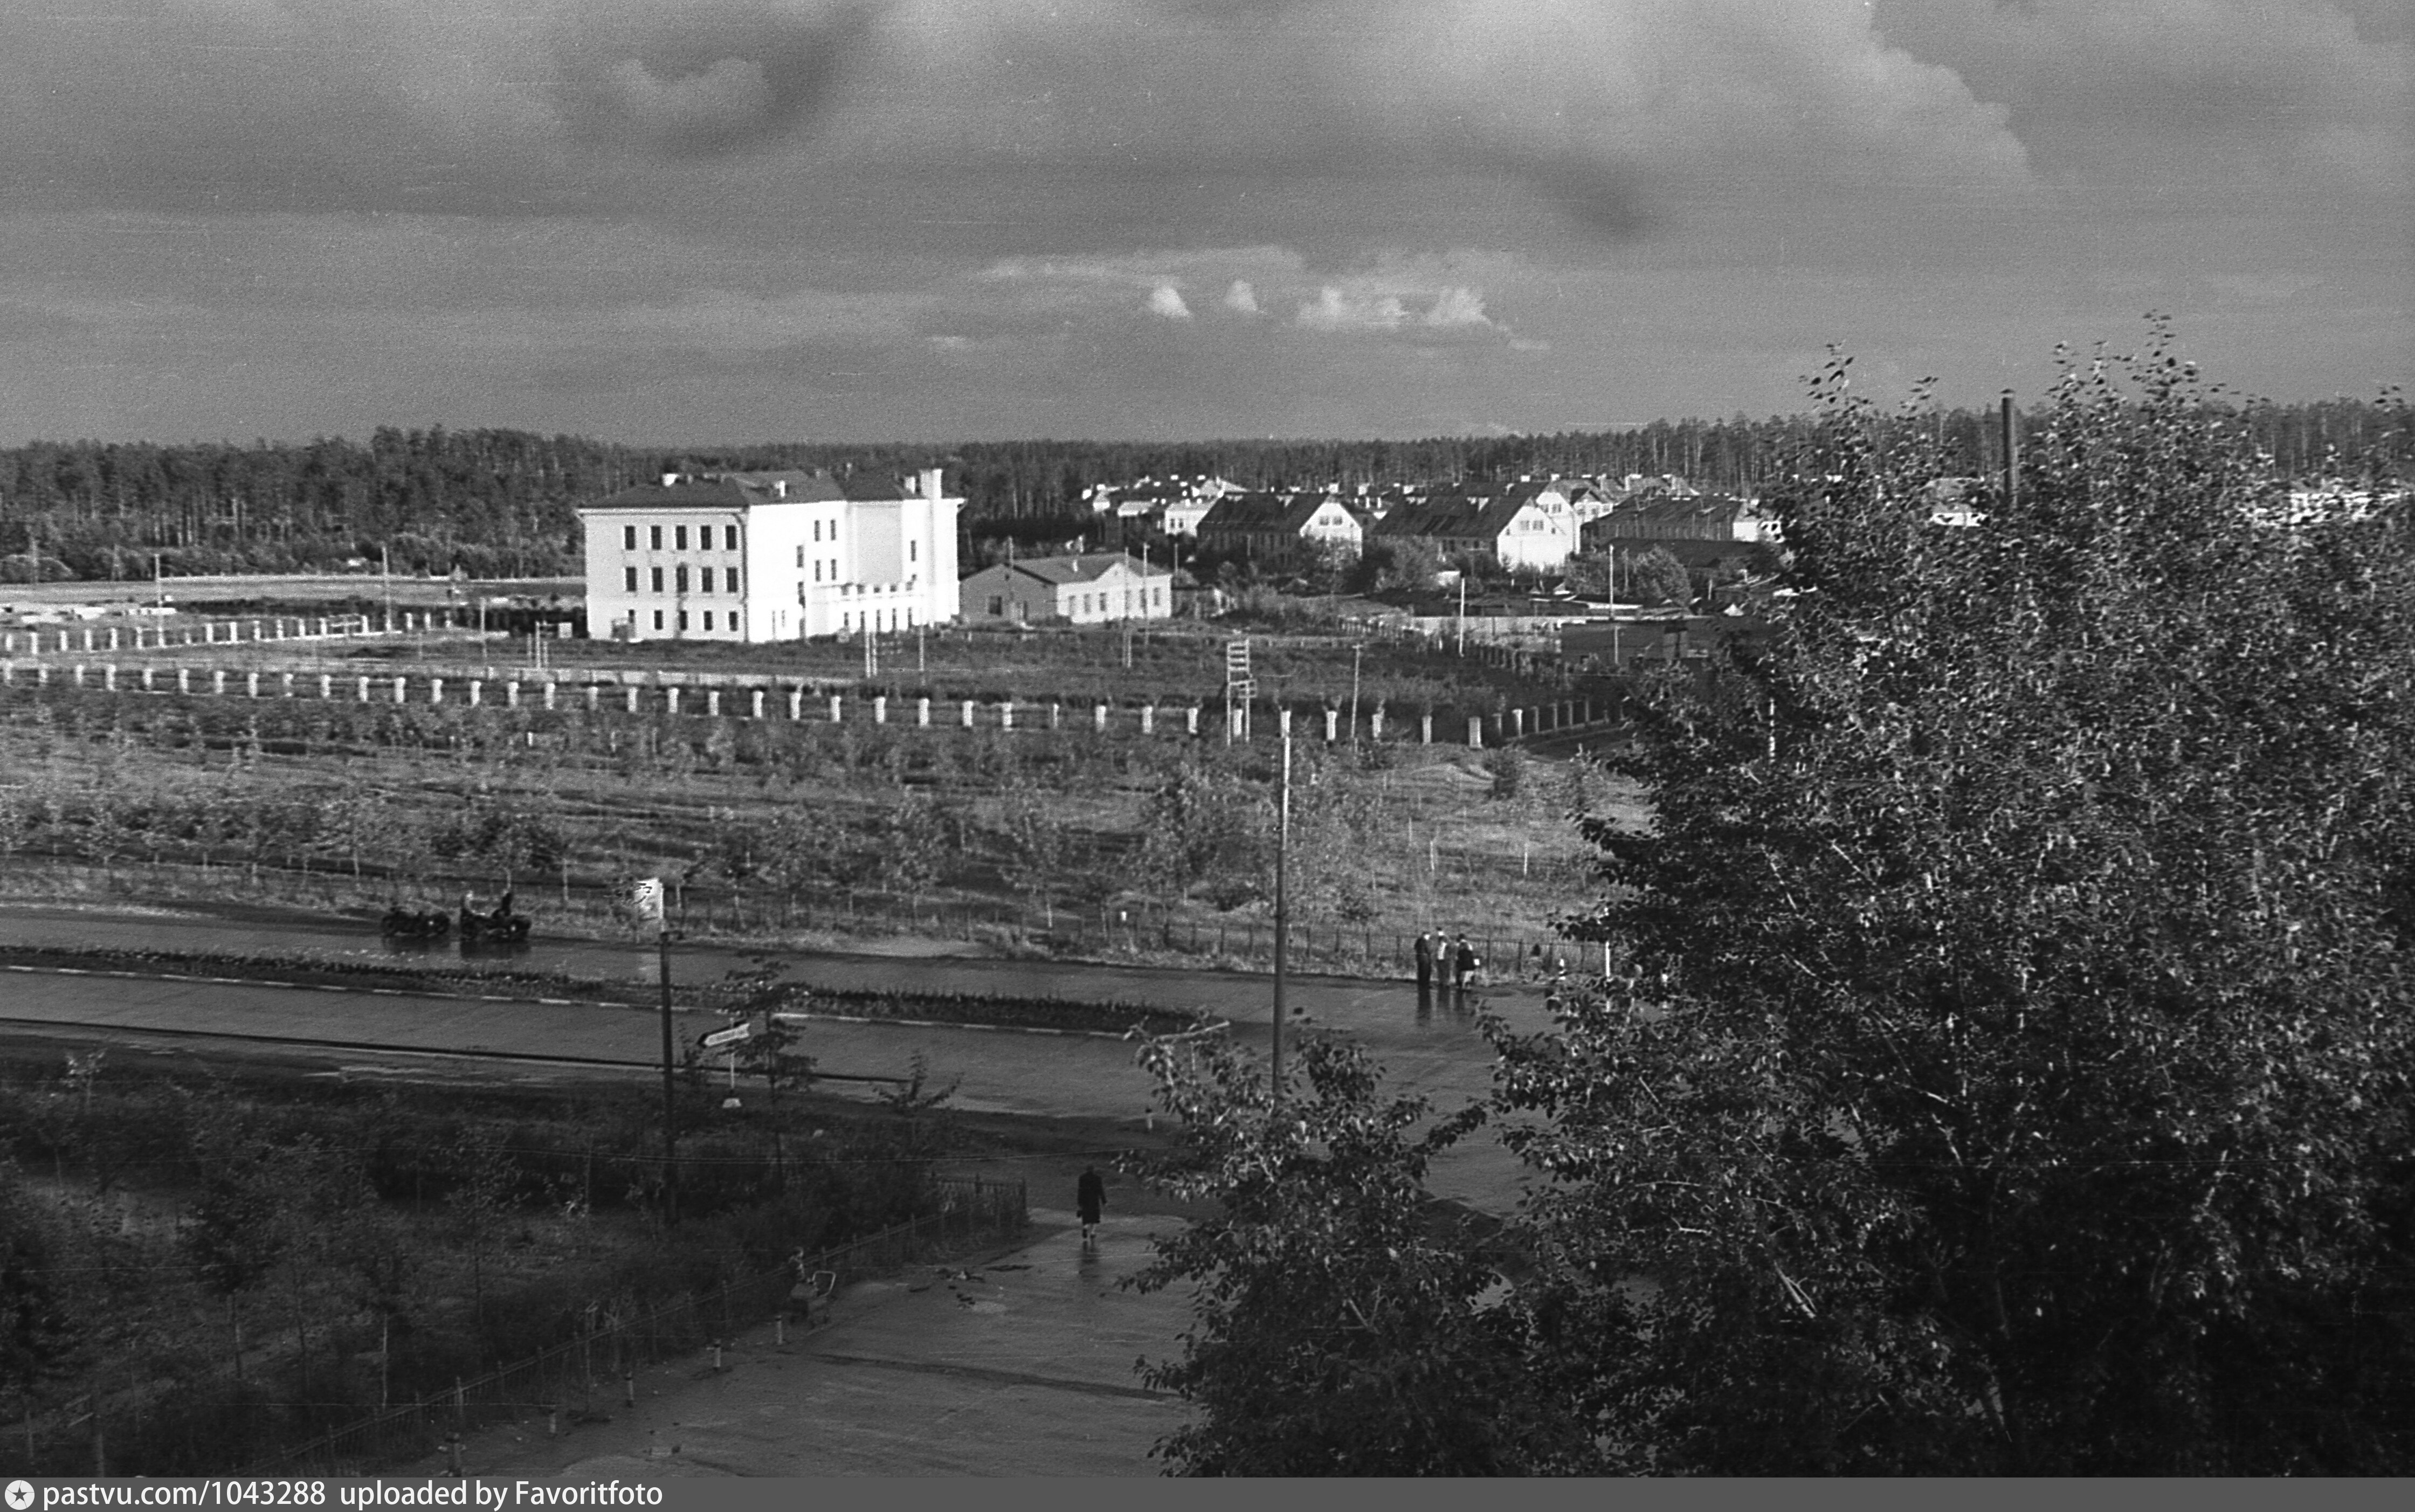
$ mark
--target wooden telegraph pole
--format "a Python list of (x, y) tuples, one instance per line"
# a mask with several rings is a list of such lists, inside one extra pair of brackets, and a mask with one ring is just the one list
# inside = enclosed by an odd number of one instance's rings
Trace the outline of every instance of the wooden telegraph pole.
[(1283, 1089), (1283, 1040), (1287, 975), (1288, 916), (1287, 898), (1287, 858), (1292, 764), (1291, 711), (1287, 707), (1278, 712), (1282, 752), (1275, 910), (1275, 950), (1272, 1018), (1271, 1091), (1273, 1102), (1280, 1106)]
[(2000, 416), (2001, 442), (2002, 454), (2002, 497), (2005, 507), (2009, 507), (2017, 501), (2019, 479), (2018, 452), (2017, 417), (2013, 394), (2008, 390), (2002, 396)]

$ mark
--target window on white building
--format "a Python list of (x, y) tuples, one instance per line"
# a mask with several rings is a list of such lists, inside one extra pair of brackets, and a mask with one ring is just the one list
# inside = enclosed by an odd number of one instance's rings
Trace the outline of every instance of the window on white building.
[[(650, 548), (657, 551), (663, 548), (663, 529), (659, 524), (649, 527)], [(654, 628), (662, 628), (659, 623)]]
[(918, 561), (919, 558), (919, 541), (908, 540), (908, 562)]
[[(658, 566), (651, 568), (651, 582), (652, 591), (658, 593), (664, 591), (664, 569)], [(660, 628), (659, 623), (655, 628)]]
[(735, 524), (725, 526), (725, 549), (732, 551), (739, 549), (739, 530)]
[(725, 568), (726, 591), (734, 595), (740, 591), (740, 570), (736, 567)]
[(683, 525), (674, 527), (675, 548), (681, 550), (688, 549), (688, 528)]
[(635, 566), (624, 568), (624, 591), (633, 593), (638, 591), (638, 574)]
[(637, 540), (638, 529), (635, 525), (625, 525), (623, 529), (623, 543), (624, 550), (635, 550), (637, 546)]
[(709, 595), (714, 591), (714, 568), (708, 566), (699, 569), (699, 591)]
[(802, 571), (806, 565), (803, 546), (801, 543), (797, 547), (795, 566)]
[(687, 611), (678, 611), (677, 618), (677, 628), (683, 633), (689, 626), (689, 615)]
[(822, 563), (818, 559), (813, 563), (813, 580), (818, 584), (822, 579)]
[(822, 539), (822, 522), (818, 519), (812, 522), (812, 539), (818, 544)]
[[(686, 594), (690, 590), (690, 579), (688, 566), (682, 563), (676, 566), (674, 575), (675, 591), (680, 594)], [(682, 613), (682, 618), (683, 622), (686, 616)]]
[(703, 628), (708, 632), (714, 630), (714, 623), (715, 616), (714, 611), (705, 611), (703, 617)]
[(659, 631), (665, 628), (665, 620), (664, 611), (658, 610), (652, 612), (652, 629)]

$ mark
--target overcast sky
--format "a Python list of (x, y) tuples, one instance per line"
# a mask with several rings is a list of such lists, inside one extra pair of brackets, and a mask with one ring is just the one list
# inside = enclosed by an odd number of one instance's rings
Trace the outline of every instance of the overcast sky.
[(2370, 395), (2415, 367), (2415, 64), (2408, 0), (8, 0), (0, 8), (0, 440), (359, 437), (377, 425), (512, 426), (649, 443), (803, 440), (1496, 434), (1799, 408), (1801, 377), (1838, 342), (1883, 397), (1934, 374), (1952, 403), (2043, 387), (2057, 342), (2133, 344), (2150, 308), (2173, 315), (2191, 353), (2233, 388), (2283, 399)]

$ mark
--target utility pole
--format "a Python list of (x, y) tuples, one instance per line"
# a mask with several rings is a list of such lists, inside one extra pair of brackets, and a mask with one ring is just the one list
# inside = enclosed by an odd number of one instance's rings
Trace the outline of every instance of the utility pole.
[(1283, 1086), (1283, 1039), (1287, 975), (1288, 916), (1287, 898), (1287, 858), (1292, 764), (1291, 711), (1287, 707), (1278, 712), (1282, 752), (1275, 910), (1275, 950), (1272, 1023), (1271, 1090), (1273, 1102), (1280, 1107)]
[(658, 944), (660, 969), (660, 1024), (664, 1107), (665, 1201), (668, 1225), (675, 1226), (679, 1223), (678, 1181), (676, 1159), (676, 1102), (672, 1017), (671, 934), (667, 916), (658, 926)]
[(1358, 739), (1358, 720), (1360, 697), (1360, 666), (1363, 651), (1363, 643), (1353, 645), (1353, 677), (1350, 708), (1349, 740), (1354, 748)]
[(2000, 417), (2002, 456), (2002, 496), (2005, 508), (2010, 508), (2017, 500), (2019, 480), (2018, 453), (2017, 418), (2013, 394), (2008, 390), (2002, 395)]
[(1457, 628), (1457, 654), (1463, 658), (1466, 629), (1466, 567), (1462, 567), (1459, 584), (1459, 604)]
[(384, 606), (382, 631), (392, 632), (394, 615), (392, 598), (390, 558), (388, 544), (381, 543), (381, 567)]

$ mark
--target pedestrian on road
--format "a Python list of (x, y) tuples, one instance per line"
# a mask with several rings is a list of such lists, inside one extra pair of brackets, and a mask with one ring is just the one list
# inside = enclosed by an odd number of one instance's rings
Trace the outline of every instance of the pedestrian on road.
[(1421, 991), (1431, 986), (1434, 965), (1434, 941), (1431, 931), (1420, 931), (1414, 943), (1414, 952), (1417, 982)]
[(1478, 963), (1478, 958), (1462, 932), (1457, 938), (1451, 950), (1452, 981), (1454, 991), (1463, 993)]
[(1082, 1228), (1082, 1242), (1085, 1250), (1094, 1250), (1096, 1246), (1096, 1229), (1101, 1220), (1105, 1199), (1104, 1180), (1093, 1167), (1085, 1169), (1077, 1185), (1077, 1210)]

